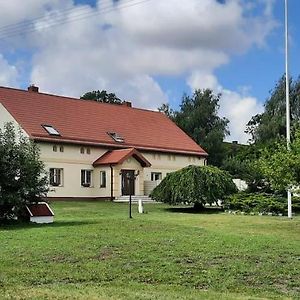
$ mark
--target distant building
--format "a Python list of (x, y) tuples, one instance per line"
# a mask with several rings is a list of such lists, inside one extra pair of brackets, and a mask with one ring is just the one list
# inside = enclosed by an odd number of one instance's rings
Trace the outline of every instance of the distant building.
[[(4, 87), (0, 87), (0, 129), (7, 122), (13, 122), (17, 127), (21, 126), (23, 134), (38, 144), (41, 151), (41, 158), (44, 163), (49, 174), (50, 190), (47, 197), (55, 199), (75, 198), (94, 199), (108, 198), (113, 199), (122, 195), (128, 195), (130, 191), (135, 195), (148, 195), (153, 188), (169, 173), (192, 164), (201, 166), (206, 163), (207, 153), (169, 119), (163, 113), (142, 109), (132, 108), (130, 102), (125, 102), (124, 105), (107, 104), (40, 93), (38, 87), (30, 86), (28, 91)], [(138, 175), (133, 185), (129, 179), (132, 174)]]

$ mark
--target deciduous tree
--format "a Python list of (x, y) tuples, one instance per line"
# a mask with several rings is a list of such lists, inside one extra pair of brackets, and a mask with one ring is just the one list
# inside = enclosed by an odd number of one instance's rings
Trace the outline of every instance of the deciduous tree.
[(151, 196), (155, 200), (171, 204), (176, 204), (184, 202), (192, 203), (197, 207), (201, 207), (206, 203), (211, 204), (219, 200), (223, 200), (224, 196), (237, 192), (237, 188), (233, 182), (231, 176), (226, 172), (212, 166), (188, 166), (178, 171), (168, 174), (156, 188), (152, 191)]
[(99, 90), (95, 91), (88, 92), (81, 96), (80, 99), (87, 100), (92, 100), (103, 103), (118, 104), (122, 104), (123, 101), (119, 98), (113, 93), (107, 93), (107, 91), (103, 90), (99, 91)]
[[(282, 77), (276, 84), (265, 104), (265, 108), (264, 113), (253, 116), (247, 125), (246, 132), (251, 135), (251, 141), (262, 145), (270, 144), (286, 136), (286, 105), (285, 82), (285, 77)], [(296, 80), (290, 79), (290, 93), (291, 115), (291, 125), (293, 134), (299, 127), (300, 123), (300, 79)]]
[(208, 162), (213, 165), (220, 166), (225, 154), (223, 140), (229, 133), (228, 126), (229, 120), (223, 117), (223, 118), (218, 115), (220, 96), (220, 94), (216, 95), (209, 89), (203, 90), (196, 90), (192, 96), (185, 95), (182, 100), (179, 111), (175, 113), (174, 119), (177, 125), (181, 128), (200, 145), (209, 153)]

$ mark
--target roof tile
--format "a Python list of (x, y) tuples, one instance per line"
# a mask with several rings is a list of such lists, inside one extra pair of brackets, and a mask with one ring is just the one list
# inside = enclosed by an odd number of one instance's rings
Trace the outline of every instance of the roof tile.
[[(4, 87), (0, 87), (0, 101), (18, 122), (31, 138), (38, 140), (58, 140), (68, 142), (72, 142), (93, 143), (97, 145), (109, 145), (113, 147), (134, 147), (140, 150), (145, 149), (172, 152), (189, 153), (199, 155), (207, 155), (207, 153), (169, 119), (163, 113), (142, 109), (133, 108), (123, 105), (116, 105), (83, 100), (35, 92), (32, 92)], [(59, 132), (61, 136), (49, 136), (42, 126), (44, 124), (51, 125)], [(124, 138), (124, 143), (119, 143), (113, 140), (106, 132), (115, 132)]]

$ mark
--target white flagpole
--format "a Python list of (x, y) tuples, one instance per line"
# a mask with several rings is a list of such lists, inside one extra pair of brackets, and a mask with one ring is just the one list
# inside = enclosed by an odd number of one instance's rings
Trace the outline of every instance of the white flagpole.
[[(290, 109), (289, 88), (289, 75), (288, 54), (288, 0), (285, 0), (285, 66), (286, 86), (286, 135), (287, 149), (290, 150)], [(290, 188), (289, 187), (287, 192), (288, 208), (288, 218), (292, 218), (292, 197)]]

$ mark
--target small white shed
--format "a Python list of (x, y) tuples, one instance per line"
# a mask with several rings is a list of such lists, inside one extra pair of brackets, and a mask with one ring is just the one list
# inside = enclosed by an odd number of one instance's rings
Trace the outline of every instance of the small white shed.
[(42, 224), (45, 223), (53, 223), (54, 219), (54, 213), (46, 202), (39, 202), (39, 203), (27, 205), (26, 206), (27, 211), (29, 215), (30, 221), (30, 222)]

